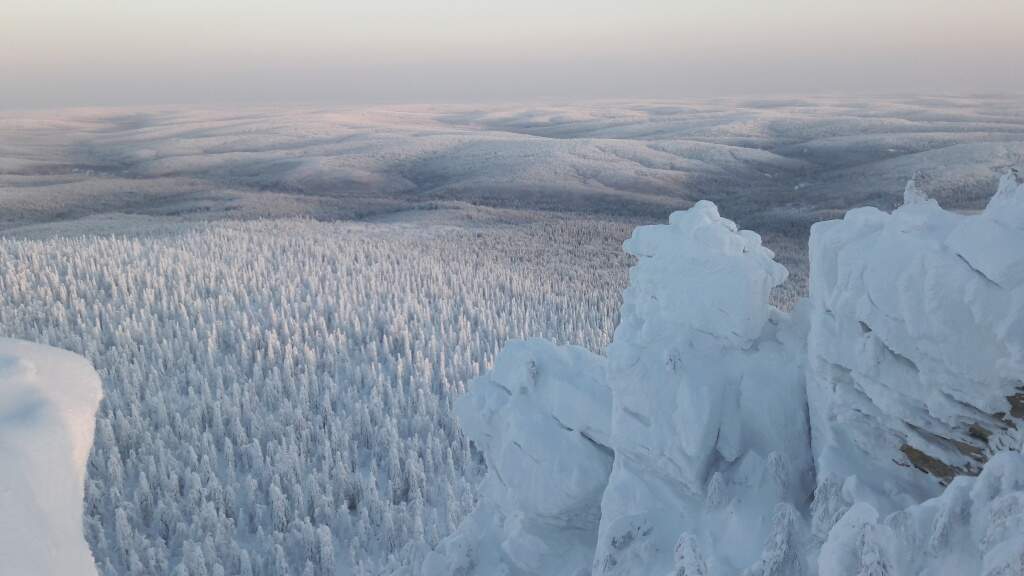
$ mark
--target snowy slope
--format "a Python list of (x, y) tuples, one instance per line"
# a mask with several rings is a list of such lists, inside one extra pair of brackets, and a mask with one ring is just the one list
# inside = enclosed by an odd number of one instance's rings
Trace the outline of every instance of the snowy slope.
[[(788, 315), (769, 305), (769, 292), (787, 276), (755, 233), (739, 230), (707, 201), (671, 216), (669, 225), (638, 228), (624, 248), (637, 257), (607, 361), (590, 355), (567, 367), (568, 355), (541, 341), (511, 344), (491, 371), (477, 380), (459, 415), (490, 465), (490, 480), (476, 513), (427, 560), (424, 574), (757, 576), (1024, 575), (1024, 456), (1020, 455), (1024, 408), (1024, 186), (1015, 174), (1007, 174), (985, 212), (969, 216), (944, 211), (910, 183), (903, 206), (890, 214), (874, 209), (853, 210), (842, 220), (816, 224), (811, 235), (810, 297)], [(531, 531), (529, 520), (554, 493), (560, 505), (546, 507), (544, 532)], [(580, 510), (598, 516), (596, 545), (584, 551), (594, 524), (574, 523)], [(551, 426), (567, 406), (575, 407), (573, 425)], [(603, 494), (596, 510), (592, 495), (603, 482)], [(610, 391), (610, 414), (597, 402)], [(587, 425), (599, 431), (580, 442)]]
[(0, 338), (0, 511), (0, 571), (6, 574), (59, 575), (87, 575), (96, 573), (92, 555), (82, 535), (82, 509), (85, 468), (93, 437), (94, 419), (102, 394), (99, 377), (85, 359), (62, 350), (22, 341)]

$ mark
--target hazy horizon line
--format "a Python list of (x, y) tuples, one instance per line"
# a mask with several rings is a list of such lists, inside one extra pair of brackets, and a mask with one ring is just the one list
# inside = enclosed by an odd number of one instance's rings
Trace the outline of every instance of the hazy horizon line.
[(866, 90), (862, 91), (746, 92), (741, 91), (717, 94), (700, 94), (669, 96), (594, 96), (590, 97), (540, 96), (513, 98), (453, 98), (419, 99), (388, 98), (368, 99), (318, 98), (269, 99), (265, 100), (232, 98), (203, 100), (178, 100), (112, 103), (78, 103), (62, 105), (43, 104), (35, 105), (0, 103), (0, 113), (26, 111), (32, 112), (117, 109), (203, 109), (218, 110), (226, 108), (264, 109), (339, 107), (362, 108), (431, 108), (451, 106), (485, 106), (490, 107), (552, 105), (563, 106), (632, 103), (727, 102), (735, 101), (804, 99), (811, 100), (907, 100), (936, 98), (940, 99), (1011, 100), (1024, 98), (1024, 91), (903, 91), (899, 90), (883, 91)]

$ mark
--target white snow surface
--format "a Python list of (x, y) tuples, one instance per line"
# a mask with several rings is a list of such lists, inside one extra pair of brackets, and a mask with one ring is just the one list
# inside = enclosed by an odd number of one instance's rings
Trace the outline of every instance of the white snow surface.
[(95, 416), (102, 394), (99, 377), (86, 360), (69, 352), (29, 342), (0, 338), (0, 572), (7, 574), (54, 576), (97, 574), (93, 559), (82, 533), (82, 509), (85, 468), (92, 442)]
[(769, 305), (769, 294), (787, 275), (755, 233), (739, 230), (708, 201), (672, 215), (668, 225), (639, 227), (624, 248), (637, 257), (607, 358), (537, 340), (509, 343), (490, 372), (479, 377), (457, 412), (467, 433), (487, 460), (489, 472), (477, 510), (429, 556), (421, 572), (427, 575), (526, 575), (820, 576), (946, 575), (1017, 576), (1024, 574), (1024, 457), (1020, 452), (1024, 405), (1024, 188), (1016, 174), (1006, 174), (986, 210), (972, 216), (945, 211), (910, 183), (903, 206), (889, 214), (872, 208), (852, 210), (844, 219), (815, 224), (810, 238), (810, 296), (788, 315)]

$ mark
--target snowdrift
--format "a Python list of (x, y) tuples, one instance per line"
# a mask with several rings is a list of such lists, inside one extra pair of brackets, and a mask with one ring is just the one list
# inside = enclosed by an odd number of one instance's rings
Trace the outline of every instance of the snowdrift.
[(82, 534), (82, 509), (85, 468), (92, 442), (95, 416), (102, 394), (99, 377), (86, 360), (69, 352), (37, 344), (0, 338), (0, 567), (0, 573), (25, 575), (82, 575), (97, 574), (93, 558)]
[(486, 458), (489, 469), (477, 511), (424, 562), (424, 575), (712, 576), (1011, 575), (1024, 574), (1024, 456), (1020, 454), (1024, 418), (1024, 188), (1016, 174), (1007, 174), (985, 211), (971, 216), (947, 212), (908, 184), (904, 205), (890, 214), (868, 207), (811, 228), (810, 296), (789, 315), (769, 305), (769, 293), (787, 277), (756, 233), (739, 230), (708, 201), (672, 215), (668, 225), (639, 227), (624, 248), (637, 257), (608, 358), (538, 340), (511, 343), (460, 402), (458, 413), (466, 432)]

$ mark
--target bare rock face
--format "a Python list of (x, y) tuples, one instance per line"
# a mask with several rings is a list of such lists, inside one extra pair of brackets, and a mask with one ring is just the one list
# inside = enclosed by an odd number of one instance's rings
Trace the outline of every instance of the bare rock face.
[[(984, 213), (966, 216), (945, 211), (912, 189), (904, 206), (889, 214), (870, 208), (853, 210), (842, 220), (815, 224), (811, 237), (811, 326), (808, 341), (808, 394), (818, 475), (858, 476), (858, 487), (883, 509), (939, 492), (955, 475), (975, 475), (993, 453), (1021, 447), (1020, 429), (1024, 423), (1024, 186), (1008, 173)], [(893, 464), (903, 467), (905, 472), (890, 473)]]

